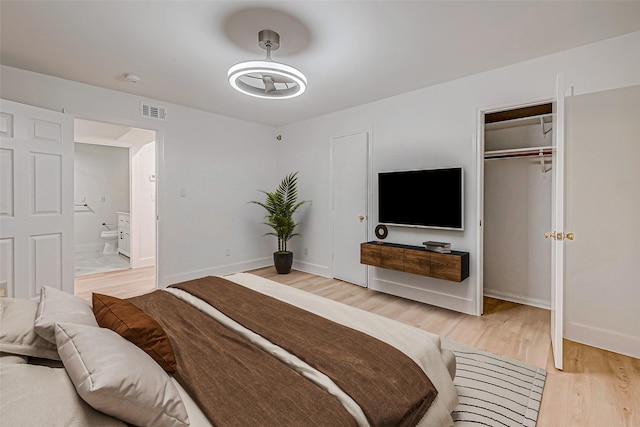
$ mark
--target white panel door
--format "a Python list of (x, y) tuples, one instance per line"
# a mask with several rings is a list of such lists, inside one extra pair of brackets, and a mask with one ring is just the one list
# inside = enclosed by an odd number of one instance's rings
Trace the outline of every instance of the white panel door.
[(556, 91), (553, 106), (553, 139), (552, 143), (554, 147), (552, 162), (552, 187), (551, 238), (552, 251), (551, 268), (551, 337), (555, 368), (563, 370), (564, 302), (564, 199), (565, 137), (565, 99), (563, 74), (558, 74), (556, 81)]
[(73, 118), (68, 115), (0, 99), (0, 293), (11, 297), (32, 298), (37, 296), (42, 285), (53, 287), (70, 293), (74, 292), (73, 236)]
[(369, 188), (368, 184), (369, 170), (369, 136), (367, 131), (361, 133), (333, 138), (332, 143), (332, 166), (333, 210), (333, 277), (362, 286), (367, 286), (367, 271), (366, 266), (360, 263), (360, 244), (368, 240), (368, 212)]

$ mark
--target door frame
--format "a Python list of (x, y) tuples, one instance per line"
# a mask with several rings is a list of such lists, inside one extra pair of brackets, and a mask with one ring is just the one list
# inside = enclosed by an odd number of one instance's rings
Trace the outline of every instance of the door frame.
[[(155, 148), (155, 173), (156, 177), (155, 184), (156, 191), (155, 202), (155, 234), (156, 238), (155, 247), (155, 288), (158, 289), (160, 281), (160, 273), (159, 269), (160, 261), (160, 229), (159, 225), (160, 217), (160, 201), (162, 177), (164, 176), (164, 131), (158, 127), (149, 126), (150, 123), (142, 123), (138, 121), (131, 120), (127, 120), (120, 118), (112, 118), (94, 114), (82, 114), (80, 115), (72, 115), (73, 120), (77, 119), (93, 121), (154, 131), (156, 135)], [(123, 144), (122, 147), (129, 149), (129, 163), (130, 161), (129, 174), (130, 192), (129, 197), (131, 206), (132, 190), (131, 172), (132, 164), (131, 147)], [(135, 213), (132, 212), (132, 218)]]
[[(335, 258), (335, 242), (334, 233), (336, 220), (335, 218), (334, 195), (334, 140), (340, 138), (366, 133), (367, 135), (367, 157), (366, 161), (367, 167), (367, 187), (366, 191), (367, 197), (367, 202), (366, 206), (367, 212), (365, 212), (367, 225), (366, 226), (366, 242), (370, 239), (372, 234), (371, 217), (371, 212), (373, 212), (373, 195), (372, 180), (373, 173), (372, 169), (373, 149), (373, 128), (343, 133), (337, 135), (331, 136), (329, 141), (330, 151), (330, 198), (331, 220), (331, 277), (335, 276), (334, 260)], [(370, 280), (370, 269), (367, 265), (365, 272), (365, 278), (364, 287), (368, 289)]]
[(553, 97), (542, 97), (538, 98), (532, 98), (518, 102), (512, 102), (476, 108), (476, 186), (476, 192), (477, 196), (476, 203), (476, 212), (477, 216), (476, 231), (476, 268), (475, 274), (477, 279), (474, 294), (475, 302), (474, 315), (483, 315), (484, 279), (484, 167), (485, 127), (484, 118), (486, 114), (537, 105), (546, 103), (550, 103), (554, 101)]

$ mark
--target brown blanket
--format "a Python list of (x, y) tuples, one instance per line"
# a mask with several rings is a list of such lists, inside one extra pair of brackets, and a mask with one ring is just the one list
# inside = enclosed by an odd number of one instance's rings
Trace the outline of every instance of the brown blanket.
[(167, 292), (156, 291), (150, 294), (128, 299), (134, 304), (158, 321), (168, 334), (177, 359), (177, 370), (174, 376), (195, 401), (214, 426), (354, 426), (355, 421), (337, 400), (274, 358), (227, 329), (204, 313)]
[(395, 348), (368, 335), (336, 323), (307, 311), (218, 277), (207, 277), (171, 286), (184, 290), (205, 301), (239, 323), (300, 358), (329, 377), (361, 406), (371, 425), (376, 426), (405, 426), (414, 425), (423, 417), (438, 392), (425, 373), (411, 359)]

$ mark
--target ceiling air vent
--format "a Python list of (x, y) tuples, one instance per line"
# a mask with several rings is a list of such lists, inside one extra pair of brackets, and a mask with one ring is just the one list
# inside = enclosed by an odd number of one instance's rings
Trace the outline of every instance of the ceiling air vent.
[(165, 120), (166, 118), (166, 112), (165, 108), (142, 103), (142, 116), (145, 117), (154, 119)]

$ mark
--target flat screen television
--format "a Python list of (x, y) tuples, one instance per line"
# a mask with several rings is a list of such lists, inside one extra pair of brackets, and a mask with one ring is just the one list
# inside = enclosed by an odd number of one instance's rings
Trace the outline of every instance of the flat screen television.
[(464, 208), (464, 180), (462, 167), (451, 167), (420, 170), (385, 172), (378, 173), (378, 221), (385, 224), (455, 230), (463, 230), (464, 220), (463, 216)]

